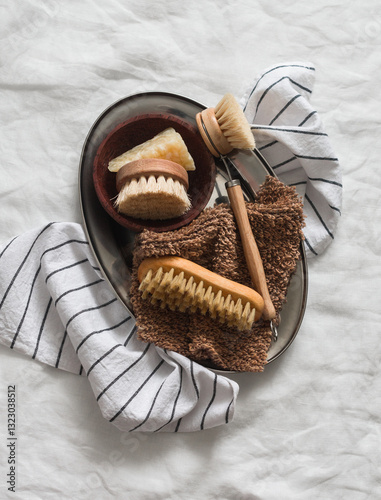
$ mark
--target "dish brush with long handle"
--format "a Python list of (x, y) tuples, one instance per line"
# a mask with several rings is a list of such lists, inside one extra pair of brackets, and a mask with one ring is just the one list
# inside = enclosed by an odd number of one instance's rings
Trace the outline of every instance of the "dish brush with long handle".
[(215, 108), (208, 108), (197, 114), (196, 119), (199, 131), (206, 145), (211, 153), (222, 160), (228, 173), (229, 179), (226, 184), (226, 188), (230, 203), (235, 217), (242, 243), (248, 269), (255, 288), (264, 299), (263, 319), (270, 320), (275, 318), (276, 312), (269, 293), (262, 261), (248, 217), (240, 181), (231, 177), (229, 162), (226, 155), (234, 149), (254, 149), (255, 141), (249, 125), (240, 106), (232, 94), (226, 94), (219, 102)]

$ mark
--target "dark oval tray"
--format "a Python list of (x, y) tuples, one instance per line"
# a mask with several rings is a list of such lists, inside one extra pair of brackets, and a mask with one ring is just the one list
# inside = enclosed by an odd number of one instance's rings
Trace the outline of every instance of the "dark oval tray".
[[(93, 165), (98, 148), (111, 131), (120, 124), (136, 116), (151, 113), (162, 113), (176, 116), (193, 127), (197, 126), (195, 116), (206, 107), (186, 97), (171, 93), (159, 92), (149, 92), (129, 96), (116, 102), (102, 112), (91, 128), (85, 140), (80, 160), (79, 171), (79, 195), (85, 231), (89, 242), (103, 275), (127, 309), (133, 315), (129, 294), (131, 278), (132, 250), (136, 233), (118, 224), (103, 208), (98, 200), (93, 181)], [(269, 349), (267, 361), (272, 362), (285, 352), (297, 335), (305, 313), (308, 287), (308, 274), (306, 257), (302, 243), (301, 248), (301, 259), (298, 263), (296, 271), (291, 280), (287, 295), (287, 301), (281, 312), (281, 320), (276, 341), (274, 339)], [(264, 181), (267, 175), (275, 175), (271, 168), (257, 150), (234, 153), (232, 158), (238, 170), (246, 200), (253, 201), (257, 190)], [(227, 177), (222, 165), (216, 162), (217, 168), (214, 188), (208, 206), (213, 206), (216, 201), (227, 201), (225, 186)]]

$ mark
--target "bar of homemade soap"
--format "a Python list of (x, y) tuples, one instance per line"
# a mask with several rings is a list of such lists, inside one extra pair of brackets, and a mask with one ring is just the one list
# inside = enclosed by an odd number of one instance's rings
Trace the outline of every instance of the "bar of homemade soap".
[(172, 161), (181, 165), (188, 171), (195, 170), (195, 166), (194, 161), (187, 148), (187, 147), (180, 134), (171, 127), (164, 130), (152, 138), (143, 143), (138, 145), (110, 161), (108, 167), (111, 172), (117, 172), (123, 166), (128, 163), (136, 160), (152, 158), (155, 159), (164, 159)]

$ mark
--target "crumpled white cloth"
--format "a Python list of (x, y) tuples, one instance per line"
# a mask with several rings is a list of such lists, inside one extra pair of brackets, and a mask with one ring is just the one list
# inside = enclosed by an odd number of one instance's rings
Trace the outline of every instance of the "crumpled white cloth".
[[(238, 389), (235, 382), (179, 355), (142, 342), (136, 336), (134, 319), (104, 280), (95, 260), (81, 225), (73, 223), (50, 223), (43, 227), (34, 229), (13, 239), (0, 250), (0, 343), (42, 362), (73, 373), (87, 376), (103, 416), (123, 431), (172, 432), (186, 432), (206, 429), (230, 422), (233, 418)], [(307, 225), (305, 231), (307, 256), (319, 255), (332, 240), (340, 212), (342, 187), (340, 168), (318, 117), (309, 102), (314, 79), (314, 69), (310, 64), (293, 63), (273, 67), (265, 71), (255, 82), (243, 99), (244, 112), (252, 126), (258, 148), (284, 183), (296, 186), (303, 196)]]
[(13, 239), (0, 250), (0, 343), (44, 363), (71, 372), (87, 376), (103, 416), (123, 431), (172, 432), (184, 432), (202, 430), (230, 422), (233, 418), (238, 388), (236, 383), (201, 366), (180, 355), (140, 341), (135, 334), (135, 321), (102, 277), (81, 225), (61, 222), (48, 224), (44, 227), (31, 230)]
[(342, 196), (342, 179), (341, 168), (318, 114), (310, 103), (315, 77), (315, 68), (311, 63), (291, 62), (270, 67), (260, 74), (246, 92), (240, 103), (249, 122), (256, 140), (257, 148), (270, 165), (280, 180), (286, 184), (296, 186), (297, 191), (303, 197), (306, 226), (304, 230), (306, 255), (310, 257), (320, 255), (334, 239), (336, 228), (341, 214)]

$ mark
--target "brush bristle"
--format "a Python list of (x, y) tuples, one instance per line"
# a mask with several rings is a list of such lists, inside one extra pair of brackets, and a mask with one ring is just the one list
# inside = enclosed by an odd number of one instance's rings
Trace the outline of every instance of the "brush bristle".
[(182, 215), (190, 209), (191, 203), (185, 187), (178, 181), (162, 176), (156, 177), (152, 175), (147, 178), (143, 176), (137, 179), (128, 180), (120, 191), (115, 202), (116, 209), (122, 214), (136, 218), (148, 220), (164, 220), (174, 218)]
[(150, 299), (152, 304), (159, 304), (161, 308), (168, 308), (171, 310), (177, 310), (181, 312), (194, 312), (198, 311), (205, 315), (208, 313), (210, 317), (228, 325), (228, 326), (237, 328), (242, 331), (251, 329), (254, 322), (256, 311), (252, 304), (243, 297), (233, 300), (231, 294), (225, 294), (221, 289), (216, 293), (213, 292), (212, 286), (205, 287), (203, 281), (194, 276), (186, 277), (183, 271), (179, 272), (173, 268), (166, 272), (161, 267), (155, 271), (150, 268), (142, 280), (139, 288), (142, 292), (143, 299)]
[(255, 141), (249, 124), (245, 116), (241, 107), (232, 94), (226, 94), (220, 101), (214, 109), (217, 120), (221, 130), (225, 137), (233, 148), (242, 149), (254, 149), (255, 145)]

